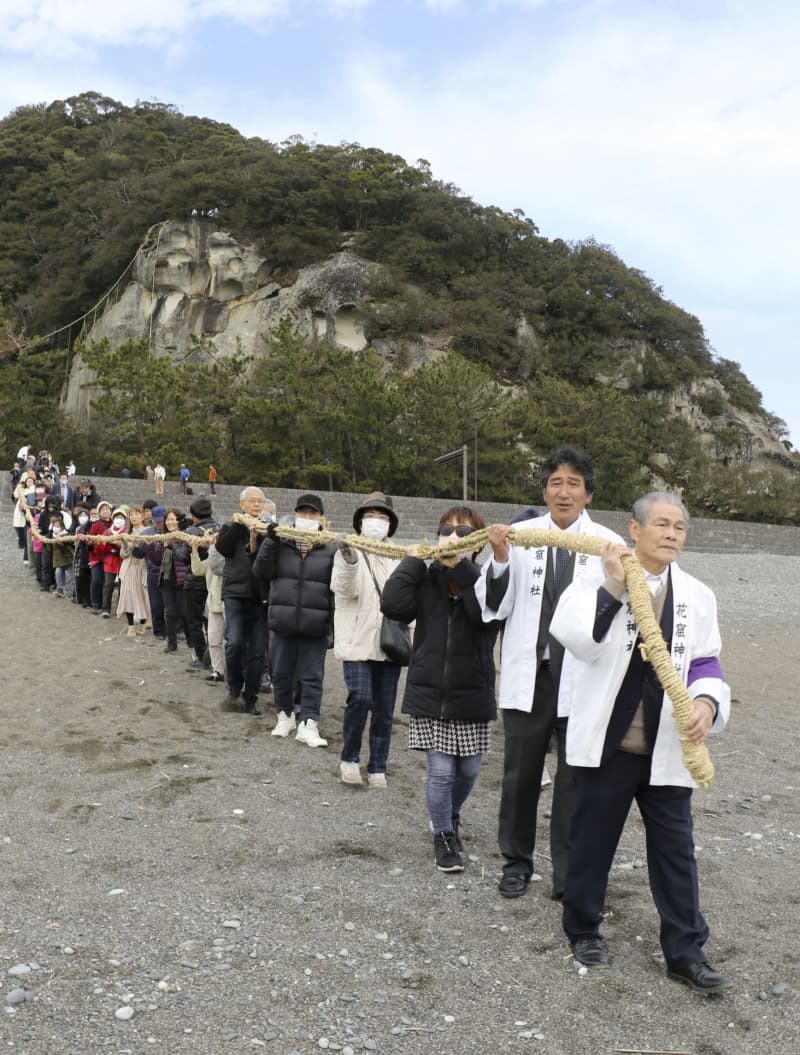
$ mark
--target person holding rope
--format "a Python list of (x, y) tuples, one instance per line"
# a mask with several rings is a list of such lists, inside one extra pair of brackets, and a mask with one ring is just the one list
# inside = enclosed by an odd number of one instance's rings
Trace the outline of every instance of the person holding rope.
[(504, 736), (504, 772), (499, 817), (499, 847), (505, 859), (498, 892), (507, 899), (523, 895), (532, 876), (538, 805), (544, 762), (551, 736), (556, 735), (558, 764), (553, 791), (550, 831), (553, 900), (563, 897), (575, 783), (565, 759), (567, 718), (573, 698), (572, 660), (550, 633), (550, 621), (561, 593), (573, 579), (585, 578), (598, 586), (604, 579), (600, 558), (545, 546), (525, 548), (507, 545), (513, 529), (544, 529), (586, 534), (621, 543), (621, 537), (592, 521), (587, 512), (595, 487), (595, 470), (587, 453), (565, 446), (551, 453), (541, 468), (541, 483), (548, 514), (513, 525), (494, 525), (488, 535), (493, 554), (475, 588), (486, 622), (505, 620), (501, 657), (499, 705), (503, 712)]
[[(731, 982), (711, 967), (702, 952), (710, 931), (700, 911), (696, 860), (692, 832), (691, 797), (695, 781), (686, 767), (672, 704), (640, 647), (639, 631), (632, 617), (623, 561), (632, 551), (611, 541), (604, 548), (602, 562), (606, 578), (599, 588), (586, 578), (575, 582), (562, 594), (550, 631), (573, 655), (574, 698), (567, 732), (566, 755), (575, 775), (577, 792), (564, 897), (563, 926), (576, 960), (590, 968), (608, 965), (608, 951), (599, 931), (609, 871), (630, 808), (635, 798), (644, 823), (650, 887), (661, 920), (660, 937), (669, 977), (706, 994), (727, 988)], [(652, 605), (673, 663), (693, 703), (693, 712), (683, 727), (683, 737), (697, 745), (727, 724), (731, 692), (724, 681), (718, 657), (721, 649), (715, 597), (709, 588), (680, 569), (676, 562), (685, 541), (689, 514), (676, 494), (653, 491), (634, 502), (629, 530), (652, 597)]]
[[(269, 586), (268, 622), (271, 633), (269, 650), (272, 665), (273, 695), (277, 716), (276, 726), (270, 731), (272, 736), (286, 739), (296, 728), (295, 741), (313, 748), (327, 747), (327, 740), (322, 737), (319, 730), (326, 652), (333, 629), (333, 596), (330, 585), (336, 547), (332, 544), (282, 539), (275, 534), (275, 525), (271, 523), (252, 566), (252, 574)], [(307, 492), (299, 497), (295, 506), (294, 527), (312, 533), (320, 533), (324, 509), (321, 497)], [(300, 685), (299, 723), (294, 716), (294, 684)]]
[[(369, 718), (367, 785), (371, 788), (386, 788), (386, 775), (392, 732), (392, 722), (401, 667), (386, 656), (380, 645), (382, 590), (397, 564), (392, 558), (358, 552), (342, 540), (334, 558), (331, 588), (335, 596), (335, 615), (334, 654), (343, 664), (343, 675), (348, 694), (343, 721), (340, 777), (344, 784), (363, 786), (360, 764), (363, 731)], [(380, 541), (395, 534), (399, 521), (391, 499), (382, 492), (376, 491), (365, 496), (353, 514), (353, 530), (364, 538)]]

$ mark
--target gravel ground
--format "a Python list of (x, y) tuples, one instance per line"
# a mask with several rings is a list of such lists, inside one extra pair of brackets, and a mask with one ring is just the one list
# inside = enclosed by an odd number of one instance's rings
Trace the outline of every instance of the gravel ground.
[(800, 558), (688, 554), (681, 563), (717, 591), (725, 645), (722, 659), (736, 699), (731, 727), (711, 747), (718, 774), (712, 789), (694, 796), (703, 906), (711, 927), (709, 958), (736, 982), (726, 995), (706, 1000), (666, 979), (659, 958), (657, 920), (648, 891), (639, 816), (628, 822), (610, 880), (606, 931), (613, 960), (609, 971), (580, 976), (560, 931), (560, 909), (549, 900), (546, 818), (540, 823), (536, 869), (542, 878), (518, 901), (504, 901), (495, 892), (501, 864), (495, 841), (502, 756), (500, 731), (465, 814), (468, 868), (452, 877), (435, 871), (424, 809), (424, 761), (405, 747), (405, 717), (397, 715), (387, 791), (346, 788), (337, 781), (344, 691), (339, 664), (329, 659), (322, 723), (329, 749), (315, 750), (268, 736), (272, 721), (220, 713), (221, 692), (185, 670), (188, 651), (166, 656), (150, 636), (127, 639), (122, 622), (99, 621), (70, 604), (36, 592), (18, 556), (6, 501), (0, 547), (3, 600), (0, 615), (5, 690), (0, 701), (0, 735), (4, 764), (0, 833), (0, 1045), (14, 1053), (310, 1053), (316, 1051), (415, 1053), (537, 1052), (560, 1055), (647, 1051), (709, 1055), (796, 1055), (800, 1048), (796, 870), (800, 835), (797, 685)]

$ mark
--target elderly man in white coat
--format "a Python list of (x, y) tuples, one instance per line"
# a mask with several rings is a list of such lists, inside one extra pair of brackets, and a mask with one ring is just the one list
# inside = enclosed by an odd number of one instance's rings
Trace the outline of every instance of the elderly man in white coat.
[(485, 566), (475, 588), (485, 621), (506, 620), (502, 645), (499, 704), (504, 716), (504, 773), (499, 818), (499, 847), (505, 859), (498, 892), (507, 899), (522, 896), (532, 875), (539, 795), (544, 762), (551, 736), (557, 736), (558, 766), (554, 784), (550, 828), (553, 900), (561, 900), (566, 871), (569, 833), (574, 799), (574, 781), (564, 755), (567, 720), (573, 695), (572, 660), (550, 633), (550, 620), (561, 592), (573, 580), (588, 580), (596, 587), (604, 578), (600, 558), (549, 547), (531, 549), (509, 546), (506, 541), (511, 530), (536, 528), (569, 531), (621, 542), (619, 536), (591, 520), (586, 509), (593, 497), (596, 473), (587, 454), (567, 446), (552, 452), (541, 468), (542, 493), (549, 513), (511, 526), (495, 525), (489, 535), (494, 557)]
[[(564, 898), (563, 926), (577, 960), (590, 968), (608, 965), (608, 952), (600, 931), (609, 871), (632, 801), (637, 802), (645, 827), (650, 886), (661, 921), (660, 938), (669, 976), (703, 993), (717, 992), (731, 984), (706, 961), (703, 950), (709, 931), (701, 912), (692, 829), (691, 796), (695, 782), (683, 763), (679, 733), (671, 702), (638, 647), (638, 633), (625, 588), (622, 556), (631, 550), (610, 542), (603, 550), (604, 583), (575, 582), (562, 596), (550, 630), (578, 661), (573, 669), (575, 693), (567, 736), (567, 759), (576, 775), (577, 793)], [(697, 744), (726, 724), (731, 698), (718, 661), (721, 645), (715, 598), (710, 589), (675, 564), (686, 538), (688, 515), (679, 497), (655, 491), (636, 501), (628, 529), (653, 598), (653, 607), (674, 665), (693, 699), (693, 714), (681, 734)]]

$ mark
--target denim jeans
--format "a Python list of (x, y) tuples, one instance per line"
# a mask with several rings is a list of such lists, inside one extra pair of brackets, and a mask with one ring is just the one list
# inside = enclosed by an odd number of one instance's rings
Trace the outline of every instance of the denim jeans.
[(432, 749), (427, 751), (428, 765), (428, 775), (426, 787), (426, 803), (435, 833), (453, 831), (453, 817), (458, 814), (478, 778), (482, 757), (478, 754), (461, 757), (442, 753)]
[(296, 681), (300, 691), (299, 712), (299, 721), (310, 719), (318, 720), (320, 715), (327, 639), (296, 636), (285, 636), (273, 631), (270, 640), (270, 655), (272, 667), (273, 695), (276, 711), (290, 715), (294, 712), (293, 690)]
[(247, 704), (256, 702), (266, 659), (265, 608), (259, 600), (248, 598), (236, 598), (226, 597), (224, 602), (225, 616), (225, 662), (227, 682), (231, 693), (241, 694)]
[(341, 761), (358, 763), (360, 757), (361, 743), (367, 719), (371, 713), (369, 735), (369, 758), (367, 769), (369, 773), (385, 773), (388, 760), (397, 687), (401, 668), (395, 663), (380, 661), (343, 661), (343, 674), (348, 693), (343, 723), (343, 745), (341, 755)]
[(62, 592), (67, 597), (71, 599), (74, 591), (73, 572), (72, 567), (68, 565), (54, 568), (56, 588)]

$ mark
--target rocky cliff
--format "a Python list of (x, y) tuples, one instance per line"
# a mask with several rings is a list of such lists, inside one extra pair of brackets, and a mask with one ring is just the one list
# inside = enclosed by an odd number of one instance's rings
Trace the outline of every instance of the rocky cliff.
[[(348, 245), (323, 262), (300, 269), (291, 283), (275, 282), (265, 259), (251, 246), (243, 245), (205, 219), (182, 222), (169, 221), (150, 229), (128, 272), (105, 302), (87, 337), (91, 340), (109, 339), (115, 345), (129, 339), (149, 339), (154, 353), (180, 362), (197, 354), (197, 339), (202, 339), (205, 351), (224, 358), (239, 351), (254, 357), (263, 352), (265, 336), (288, 315), (302, 333), (358, 350), (368, 344), (357, 313), (381, 273), (381, 266), (357, 256)], [(788, 463), (787, 451), (762, 418), (731, 405), (722, 386), (713, 378), (703, 378), (686, 387), (650, 395), (664, 401), (695, 428), (709, 455), (725, 463), (742, 462), (764, 467)], [(384, 357), (401, 354), (409, 367), (441, 354), (450, 341), (447, 333), (438, 332), (372, 343)], [(78, 356), (73, 363), (62, 401), (67, 414), (85, 425), (91, 417), (92, 373)], [(617, 371), (596, 378), (597, 382), (626, 390), (646, 349), (643, 341), (618, 341), (614, 346)], [(542, 340), (523, 318), (517, 328), (517, 341), (534, 361)]]
[[(265, 261), (251, 246), (244, 246), (206, 221), (196, 220), (187, 223), (167, 222), (150, 230), (116, 296), (110, 296), (87, 336), (92, 342), (107, 338), (115, 345), (129, 339), (150, 339), (154, 354), (180, 361), (192, 356), (200, 338), (215, 355), (223, 357), (239, 352), (255, 356), (263, 351), (264, 338), (280, 320), (290, 314), (300, 331), (358, 350), (367, 344), (355, 313), (380, 268), (345, 249), (324, 262), (301, 269), (293, 283), (284, 286), (270, 279)], [(93, 374), (77, 356), (71, 370), (63, 401), (66, 413), (84, 423), (89, 421)]]

